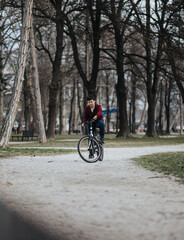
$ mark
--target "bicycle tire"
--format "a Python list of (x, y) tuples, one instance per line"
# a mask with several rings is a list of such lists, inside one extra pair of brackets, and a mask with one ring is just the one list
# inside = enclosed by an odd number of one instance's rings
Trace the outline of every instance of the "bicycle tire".
[[(100, 146), (98, 142), (95, 138), (87, 136), (85, 136), (81, 138), (78, 143), (78, 152), (81, 158), (85, 161), (89, 163), (94, 163), (98, 161), (101, 154), (101, 150)], [(94, 156), (93, 158), (89, 158), (89, 155), (91, 150), (94, 152), (92, 153)], [(89, 147), (89, 141), (92, 148), (90, 151)]]
[(101, 154), (99, 158), (99, 161), (102, 161), (104, 157), (104, 149), (102, 145), (100, 143), (101, 153)]

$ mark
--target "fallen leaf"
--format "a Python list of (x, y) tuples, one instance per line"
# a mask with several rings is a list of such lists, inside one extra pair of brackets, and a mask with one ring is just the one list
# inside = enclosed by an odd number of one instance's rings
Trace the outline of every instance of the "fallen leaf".
[(6, 185), (14, 185), (10, 182), (7, 182)]

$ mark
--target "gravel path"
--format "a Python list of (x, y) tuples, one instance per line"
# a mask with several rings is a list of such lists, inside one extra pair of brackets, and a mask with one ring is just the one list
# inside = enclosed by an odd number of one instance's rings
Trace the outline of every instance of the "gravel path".
[(0, 161), (0, 201), (4, 202), (9, 208), (13, 209), (24, 217), (47, 231), (57, 238), (65, 237), (70, 240), (94, 240), (98, 239), (103, 240), (184, 240), (184, 186), (175, 181), (173, 177), (167, 177), (162, 174), (151, 172), (135, 165), (131, 160), (131, 158), (146, 154), (158, 152), (177, 151), (184, 151), (184, 145), (179, 146), (146, 147), (136, 148), (105, 148), (105, 161), (90, 164), (86, 163), (79, 158), (78, 154), (74, 154), (55, 156), (17, 157)]

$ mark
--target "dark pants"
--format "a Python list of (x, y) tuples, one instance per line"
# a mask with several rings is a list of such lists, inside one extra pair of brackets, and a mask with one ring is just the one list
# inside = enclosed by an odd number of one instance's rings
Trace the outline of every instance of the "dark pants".
[[(104, 138), (105, 132), (105, 126), (104, 121), (105, 120), (101, 119), (100, 120), (93, 122), (93, 133), (97, 127), (98, 128), (100, 129), (100, 137), (103, 138)], [(88, 132), (89, 130), (89, 125), (88, 127)]]

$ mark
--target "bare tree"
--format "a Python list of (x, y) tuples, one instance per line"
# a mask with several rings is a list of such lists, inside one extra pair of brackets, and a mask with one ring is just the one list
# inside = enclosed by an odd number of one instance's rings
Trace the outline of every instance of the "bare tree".
[[(65, 20), (68, 28), (69, 35), (71, 39), (71, 43), (72, 45), (75, 63), (79, 74), (83, 82), (84, 86), (88, 93), (89, 94), (93, 94), (96, 98), (97, 92), (97, 86), (96, 86), (99, 69), (100, 57), (100, 44), (101, 30), (102, 32), (101, 25), (101, 14), (103, 4), (101, 0), (95, 2), (91, 1), (84, 1), (82, 4), (85, 6), (80, 6), (80, 13), (75, 15), (75, 7), (73, 12), (71, 12), (71, 16), (75, 16), (76, 22), (78, 22), (82, 15), (82, 21), (80, 25), (78, 24), (76, 29), (75, 23), (70, 16), (65, 16)], [(89, 52), (84, 53), (84, 49), (87, 49), (87, 40), (89, 41), (91, 48), (91, 60), (92, 61), (88, 62), (89, 58), (87, 60), (86, 56)], [(81, 53), (78, 46), (83, 44), (83, 50)], [(88, 37), (84, 39), (85, 35), (81, 36), (81, 32), (84, 32)], [(79, 26), (83, 27), (80, 30)], [(90, 51), (89, 46), (87, 51)], [(79, 8), (76, 9), (79, 11)], [(85, 60), (85, 65), (84, 63)]]
[(35, 95), (36, 99), (36, 103), (37, 115), (38, 123), (39, 137), (39, 141), (42, 143), (46, 142), (46, 137), (44, 125), (42, 109), (41, 102), (41, 96), (40, 92), (39, 79), (37, 61), (35, 47), (35, 42), (34, 31), (33, 27), (32, 18), (31, 19), (31, 23), (30, 38), (31, 52), (33, 71), (33, 79)]
[(112, 23), (114, 33), (115, 49), (115, 56), (110, 53), (110, 55), (114, 60), (116, 65), (117, 77), (116, 91), (119, 111), (119, 117), (120, 125), (119, 123), (120, 130), (117, 135), (117, 137), (130, 137), (130, 134), (128, 126), (127, 113), (127, 90), (125, 76), (125, 44), (126, 32), (130, 18), (131, 18), (133, 10), (133, 8), (130, 8), (130, 5), (126, 6), (123, 3), (123, 1), (117, 1), (113, 0), (108, 4), (106, 6), (105, 13), (109, 18)]
[[(9, 6), (7, 1), (2, 0), (0, 3), (0, 131), (2, 130), (3, 118), (3, 103), (4, 95), (10, 88), (10, 81), (11, 75), (10, 73), (6, 74), (4, 74), (4, 70), (6, 67), (6, 71), (7, 73), (7, 68), (11, 69), (12, 57), (13, 53), (15, 50), (15, 44), (18, 40), (17, 33), (17, 28), (16, 24), (17, 20), (17, 11)], [(13, 72), (14, 74), (14, 69)]]
[(13, 94), (10, 105), (9, 110), (6, 117), (4, 125), (2, 129), (2, 137), (0, 145), (4, 147), (8, 146), (9, 139), (11, 135), (12, 129), (16, 115), (17, 110), (20, 99), (21, 92), (22, 90), (22, 86), (24, 78), (24, 73), (26, 62), (27, 55), (28, 41), (30, 29), (30, 23), (32, 12), (33, 0), (26, 0), (25, 5), (24, 16), (22, 30), (21, 40), (19, 57), (18, 64), (18, 68), (15, 80)]

